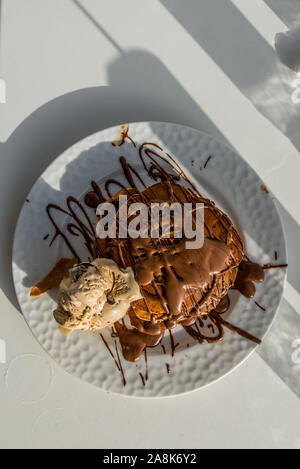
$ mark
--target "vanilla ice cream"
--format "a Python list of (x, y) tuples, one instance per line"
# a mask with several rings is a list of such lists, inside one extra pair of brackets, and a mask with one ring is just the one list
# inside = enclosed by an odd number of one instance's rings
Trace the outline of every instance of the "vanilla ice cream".
[(134, 278), (133, 270), (129, 267), (121, 271), (113, 260), (102, 258), (98, 258), (90, 262), (81, 263), (69, 270), (69, 275), (62, 280), (59, 287), (58, 300), (58, 307), (54, 312), (54, 316), (56, 320), (60, 325), (61, 331), (66, 334), (74, 330), (96, 330), (107, 326), (111, 326), (125, 315), (129, 307), (131, 302), (141, 298), (140, 290), (138, 285)]

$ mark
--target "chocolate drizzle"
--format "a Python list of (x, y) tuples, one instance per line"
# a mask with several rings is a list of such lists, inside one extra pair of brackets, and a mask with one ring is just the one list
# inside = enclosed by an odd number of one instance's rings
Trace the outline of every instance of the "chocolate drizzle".
[(145, 387), (146, 386), (146, 382), (144, 377), (142, 373), (140, 372), (139, 371), (139, 375), (142, 381), (143, 386)]
[(258, 306), (261, 310), (265, 312), (267, 310), (257, 302), (255, 300), (254, 304), (255, 302), (256, 306)]
[(92, 208), (96, 209), (100, 203), (102, 203), (106, 201), (106, 199), (103, 195), (101, 190), (98, 185), (95, 181), (91, 181), (91, 185), (93, 190), (87, 193), (85, 196), (84, 200), (86, 205)]
[[(187, 326), (184, 327), (186, 331), (193, 339), (197, 341), (201, 344), (205, 342), (210, 343), (215, 343), (222, 339), (224, 335), (224, 330), (220, 323), (218, 320), (219, 315), (216, 313), (216, 317), (213, 316), (215, 313), (210, 313), (209, 318), (212, 322), (205, 327), (203, 322), (200, 317), (195, 321), (193, 325)], [(214, 325), (216, 326), (217, 330), (217, 334), (212, 336), (204, 332), (203, 329), (209, 329), (208, 325)]]
[[(68, 211), (55, 204), (47, 204), (46, 211), (55, 229), (55, 233), (50, 242), (50, 247), (58, 236), (62, 237), (72, 254), (81, 262), (81, 259), (66, 235), (58, 226), (52, 214), (52, 211), (60, 212), (66, 214), (72, 221), (67, 224), (67, 232), (75, 237), (82, 236), (85, 245), (92, 256), (93, 252), (93, 246), (95, 239), (95, 231), (92, 222), (83, 206), (76, 198), (69, 196), (66, 202)], [(73, 208), (73, 205), (79, 209), (79, 211), (83, 217), (84, 221), (77, 215)]]
[(204, 164), (204, 170), (207, 166), (207, 165), (209, 162), (211, 158), (211, 154), (207, 159), (205, 163)]
[(275, 265), (267, 264), (262, 267), (264, 271), (265, 270), (270, 270), (282, 268), (287, 268), (288, 266), (288, 264), (281, 264)]
[(145, 380), (147, 381), (149, 377), (148, 362), (148, 358), (147, 349), (146, 347), (144, 351), (145, 363)]
[(173, 335), (171, 329), (169, 329), (170, 342), (171, 346), (171, 353), (172, 357), (173, 357), (175, 353), (175, 349), (176, 347), (174, 341)]
[(120, 357), (118, 349), (118, 344), (116, 340), (115, 341), (115, 347), (117, 358), (117, 359), (119, 365), (119, 369), (121, 373), (123, 381), (123, 385), (126, 386), (127, 382), (126, 381), (124, 372)]
[[(89, 208), (96, 209), (99, 204), (109, 200), (118, 205), (118, 201), (114, 197), (113, 188), (120, 190), (127, 194), (130, 202), (143, 202), (148, 206), (153, 202), (203, 203), (205, 208), (204, 244), (201, 249), (185, 250), (185, 239), (177, 239), (173, 236), (166, 240), (161, 236), (155, 240), (150, 237), (124, 240), (120, 238), (103, 240), (96, 239), (94, 227), (90, 217), (81, 203), (71, 196), (66, 199), (66, 209), (51, 203), (45, 208), (55, 230), (50, 246), (58, 236), (62, 237), (73, 256), (81, 261), (69, 237), (81, 237), (89, 255), (93, 257), (109, 257), (114, 259), (121, 268), (131, 266), (134, 270), (136, 279), (140, 285), (143, 298), (138, 305), (133, 304), (129, 311), (129, 316), (132, 328), (128, 327), (124, 321), (115, 323), (112, 337), (118, 336), (125, 360), (135, 362), (144, 352), (146, 367), (146, 375), (140, 374), (144, 386), (148, 378), (147, 347), (154, 347), (160, 343), (166, 330), (169, 330), (172, 357), (178, 344), (174, 344), (172, 329), (180, 324), (190, 336), (200, 343), (214, 343), (222, 339), (225, 327), (256, 343), (260, 343), (259, 339), (224, 320), (222, 316), (229, 308), (228, 289), (235, 288), (249, 299), (255, 295), (255, 282), (261, 282), (264, 278), (264, 270), (282, 267), (287, 265), (269, 266), (262, 267), (252, 262), (244, 255), (243, 245), (229, 218), (215, 206), (213, 202), (203, 197), (174, 159), (156, 143), (146, 142), (137, 147), (135, 142), (128, 135), (129, 128), (123, 127), (120, 140), (112, 144), (121, 147), (128, 138), (137, 149), (140, 161), (149, 178), (153, 181), (153, 185), (147, 186), (138, 171), (121, 155), (119, 162), (130, 188), (115, 179), (107, 179), (102, 190), (95, 181), (91, 182), (91, 190), (85, 195), (84, 202)], [(116, 358), (102, 334), (99, 334), (122, 375), (124, 386), (126, 382), (116, 342)], [(70, 218), (65, 234), (59, 227), (54, 216), (55, 212), (63, 213)], [(210, 155), (204, 166), (206, 167), (211, 157)], [(166, 348), (161, 344), (164, 353)]]
[[(261, 343), (260, 339), (253, 336), (247, 332), (239, 328), (224, 320), (221, 316), (223, 314), (229, 309), (230, 303), (228, 295), (221, 300), (221, 301), (218, 307), (212, 312), (208, 315), (206, 319), (212, 322), (205, 324), (202, 317), (195, 320), (194, 327), (190, 325), (185, 327), (186, 332), (190, 335), (196, 340), (200, 343), (206, 342), (211, 343), (217, 342), (223, 338), (224, 334), (224, 327), (225, 327), (247, 339), (259, 344)], [(208, 329), (210, 329), (214, 335), (213, 336), (205, 334), (203, 331)], [(215, 333), (215, 329), (217, 329), (217, 333)]]
[(116, 359), (112, 351), (104, 337), (102, 333), (100, 333), (100, 336), (103, 342), (109, 353), (113, 359), (118, 370), (121, 371), (119, 363)]

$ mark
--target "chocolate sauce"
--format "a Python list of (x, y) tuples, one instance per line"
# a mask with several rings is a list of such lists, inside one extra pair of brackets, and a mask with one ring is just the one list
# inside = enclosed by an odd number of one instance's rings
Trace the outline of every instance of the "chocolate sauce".
[(123, 382), (124, 387), (125, 387), (127, 383), (126, 381), (124, 372), (121, 361), (119, 354), (118, 348), (118, 344), (116, 340), (115, 342), (115, 346), (117, 357), (118, 362), (119, 364), (119, 368), (122, 376)]
[(211, 314), (215, 314), (213, 313), (212, 312), (209, 317), (213, 320), (214, 324), (216, 327), (217, 331), (216, 335), (213, 336), (205, 334), (204, 328), (205, 329), (209, 327), (207, 325), (206, 328), (202, 322), (196, 322), (194, 323), (194, 327), (190, 326), (185, 326), (184, 328), (185, 330), (193, 339), (197, 341), (201, 344), (205, 342), (211, 343), (215, 343), (222, 339), (224, 335), (224, 330), (220, 323), (216, 321), (212, 318)]
[[(66, 201), (68, 211), (55, 204), (47, 204), (46, 211), (55, 229), (55, 233), (51, 240), (50, 247), (58, 236), (62, 237), (73, 256), (80, 262), (82, 261), (66, 235), (62, 231), (57, 224), (52, 214), (52, 211), (60, 212), (66, 214), (71, 220), (71, 222), (67, 224), (67, 232), (75, 237), (82, 236), (85, 245), (92, 256), (93, 252), (93, 246), (95, 239), (95, 232), (91, 221), (86, 211), (80, 202), (72, 196), (69, 196)], [(84, 219), (84, 222), (74, 211), (72, 205), (76, 205)]]
[(172, 357), (174, 356), (175, 352), (175, 347), (176, 349), (175, 345), (173, 335), (171, 330), (169, 330), (170, 341), (171, 349), (171, 353)]
[(204, 168), (206, 168), (208, 163), (209, 163), (210, 159), (212, 158), (211, 155), (207, 158), (207, 159), (204, 165)]
[[(229, 305), (228, 288), (233, 287), (249, 298), (255, 294), (254, 282), (262, 281), (264, 277), (264, 269), (282, 267), (286, 265), (261, 267), (247, 260), (242, 260), (244, 253), (242, 243), (229, 218), (210, 201), (202, 196), (174, 159), (157, 144), (146, 141), (138, 147), (139, 158), (147, 174), (157, 184), (147, 187), (137, 170), (129, 164), (124, 156), (120, 156), (120, 164), (130, 189), (115, 179), (108, 179), (105, 183), (105, 194), (95, 181), (91, 182), (92, 190), (86, 194), (84, 201), (87, 206), (94, 209), (101, 203), (111, 199), (113, 186), (122, 190), (130, 196), (131, 201), (143, 202), (149, 205), (152, 201), (164, 201), (184, 203), (203, 203), (205, 208), (205, 235), (204, 244), (201, 249), (185, 249), (185, 240), (143, 238), (124, 240), (117, 238), (95, 244), (95, 232), (91, 219), (81, 203), (73, 197), (67, 197), (67, 209), (49, 203), (46, 210), (55, 230), (50, 246), (58, 236), (62, 237), (72, 254), (81, 262), (69, 238), (59, 227), (55, 220), (53, 212), (61, 212), (71, 218), (67, 226), (67, 233), (72, 236), (81, 237), (91, 257), (116, 257), (120, 267), (131, 266), (134, 270), (136, 279), (140, 285), (146, 310), (153, 319), (149, 321), (142, 321), (136, 315), (132, 306), (129, 312), (132, 329), (128, 328), (123, 321), (115, 323), (115, 333), (119, 338), (124, 359), (134, 362), (144, 353), (146, 366), (146, 376), (140, 375), (144, 385), (148, 378), (148, 365), (146, 348), (158, 345), (164, 336), (165, 330), (169, 330), (172, 357), (176, 348), (171, 330), (179, 323), (196, 340), (201, 343), (205, 341), (212, 343), (222, 339), (225, 327), (257, 343), (261, 341), (224, 320), (219, 316), (228, 310)], [(163, 321), (156, 320), (148, 303), (151, 299), (160, 302), (165, 316)], [(116, 342), (117, 360), (101, 333), (100, 335), (122, 376), (125, 386), (126, 382)], [(128, 128), (123, 128), (119, 142), (113, 142), (113, 146), (122, 146), (127, 138), (137, 147), (128, 134)], [(208, 309), (213, 311), (206, 314), (206, 318), (212, 322), (206, 326), (204, 322), (202, 313)], [(238, 270), (234, 286), (230, 283)], [(204, 169), (210, 160), (210, 155), (204, 165)], [(210, 329), (210, 335), (205, 333), (205, 329)], [(185, 185), (177, 184), (181, 180)]]
[(98, 196), (95, 192), (91, 191), (86, 194), (84, 200), (86, 205), (89, 207), (96, 209), (101, 202)]
[(219, 314), (222, 314), (227, 312), (230, 306), (230, 302), (229, 295), (225, 295), (220, 301), (219, 303), (214, 310), (216, 312)]
[(237, 289), (243, 295), (248, 298), (252, 298), (255, 295), (256, 289), (254, 282), (262, 282), (264, 279), (264, 268), (257, 264), (250, 261), (243, 260), (240, 264), (238, 270), (237, 276), (233, 288)]
[(119, 371), (121, 371), (120, 368), (119, 364), (110, 348), (107, 342), (101, 332), (100, 335), (100, 336), (103, 342), (109, 353), (113, 359)]
[(269, 190), (268, 189), (265, 185), (261, 185), (261, 188), (264, 193), (269, 194)]
[(274, 265), (267, 264), (263, 266), (263, 270), (269, 270), (281, 268), (287, 268), (288, 266), (288, 264), (284, 264)]
[(221, 325), (229, 329), (233, 332), (235, 332), (247, 339), (256, 343), (256, 344), (260, 344), (261, 340), (255, 337), (249, 333), (233, 325), (227, 321), (224, 320), (221, 316), (216, 313), (212, 313), (211, 316), (215, 322), (215, 324), (219, 326)]
[(149, 377), (148, 362), (148, 358), (147, 349), (146, 346), (144, 350), (145, 364), (145, 380), (147, 381)]
[(211, 285), (214, 275), (226, 269), (231, 253), (230, 247), (219, 241), (205, 238), (203, 247), (200, 249), (186, 249), (184, 241), (174, 247), (173, 250), (167, 248), (158, 250), (150, 238), (131, 239), (132, 254), (138, 256), (139, 251), (143, 251), (145, 255), (141, 262), (137, 262), (135, 266), (136, 281), (142, 286), (147, 285), (154, 281), (156, 277), (160, 275), (163, 268), (165, 274), (163, 299), (165, 310), (167, 310), (171, 317), (177, 315), (181, 311), (187, 289), (191, 286), (197, 288), (204, 289), (207, 285)]
[(258, 306), (261, 310), (265, 312), (267, 310), (257, 302), (255, 300), (254, 304), (255, 302), (256, 306)]
[(87, 193), (85, 196), (84, 200), (86, 205), (92, 208), (96, 209), (100, 203), (104, 203), (107, 199), (103, 196), (101, 189), (95, 181), (91, 181), (91, 185), (93, 190)]
[(163, 336), (163, 332), (161, 331), (156, 334), (151, 334), (146, 332), (141, 332), (136, 329), (129, 329), (121, 323), (115, 322), (115, 327), (117, 331), (121, 345), (124, 358), (129, 361), (133, 362), (137, 361), (144, 351), (146, 347), (153, 347), (157, 345), (161, 340)]
[(142, 373), (140, 372), (139, 371), (139, 376), (140, 376), (144, 387), (145, 386), (146, 386), (145, 378), (144, 377)]
[(192, 316), (186, 319), (182, 320), (180, 324), (184, 327), (194, 325), (197, 320), (197, 316)]

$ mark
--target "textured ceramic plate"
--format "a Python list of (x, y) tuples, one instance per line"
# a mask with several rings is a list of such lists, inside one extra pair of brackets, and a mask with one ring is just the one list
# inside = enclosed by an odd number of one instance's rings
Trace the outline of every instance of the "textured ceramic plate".
[[(171, 356), (170, 338), (167, 333), (163, 341), (166, 351), (164, 355), (161, 346), (148, 350), (149, 379), (144, 386), (139, 373), (145, 374), (145, 362), (143, 358), (136, 364), (127, 362), (121, 358), (127, 383), (123, 385), (122, 377), (108, 351), (98, 336), (89, 333), (75, 332), (66, 337), (60, 333), (52, 314), (55, 304), (53, 294), (34, 299), (29, 297), (30, 287), (47, 273), (59, 257), (70, 254), (57, 238), (50, 249), (49, 242), (54, 233), (45, 210), (45, 205), (51, 202), (64, 206), (67, 195), (72, 195), (82, 200), (83, 195), (88, 191), (92, 178), (101, 184), (104, 179), (121, 174), (119, 167), (119, 156), (124, 155), (138, 162), (136, 149), (128, 139), (121, 147), (111, 145), (121, 130), (117, 126), (97, 133), (75, 144), (52, 163), (34, 185), (21, 212), (16, 229), (13, 252), (13, 276), (18, 299), (25, 318), (39, 342), (65, 370), (105, 390), (130, 396), (153, 397), (175, 395), (197, 389), (222, 377), (246, 359), (255, 348), (255, 344), (226, 329), (224, 339), (218, 343), (199, 345), (179, 327), (173, 331), (175, 343), (179, 342), (175, 355)], [(286, 263), (286, 251), (283, 230), (272, 196), (264, 190), (262, 181), (243, 159), (231, 149), (210, 136), (190, 128), (173, 124), (152, 122), (130, 124), (129, 135), (138, 144), (154, 141), (175, 157), (197, 183), (203, 194), (214, 200), (231, 217), (244, 239), (247, 253), (251, 259), (261, 263), (274, 263), (274, 252), (278, 253), (278, 263)], [(226, 316), (230, 322), (262, 339), (266, 333), (277, 311), (283, 292), (286, 271), (279, 269), (267, 271), (264, 283), (257, 286), (256, 299), (248, 300), (235, 292), (231, 292), (231, 307)], [(114, 351), (114, 343), (108, 331), (104, 331), (105, 338)], [(265, 313), (255, 304), (254, 300), (266, 308)], [(62, 217), (60, 221), (63, 225), (68, 221)], [(171, 368), (168, 375), (166, 363)], [(211, 159), (204, 165), (211, 154)]]

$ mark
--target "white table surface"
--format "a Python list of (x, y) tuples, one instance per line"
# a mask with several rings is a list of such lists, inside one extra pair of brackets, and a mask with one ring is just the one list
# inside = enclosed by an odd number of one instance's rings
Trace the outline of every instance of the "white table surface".
[[(0, 339), (6, 343), (6, 363), (0, 363), (0, 448), (78, 447), (87, 448), (264, 448), (300, 448), (300, 363), (292, 359), (292, 341), (300, 337), (299, 223), (300, 169), (299, 105), (292, 103), (289, 94), (293, 92), (291, 83), (297, 76), (281, 64), (274, 46), (275, 35), (300, 26), (300, 4), (298, 0), (231, 0), (127, 0), (25, 0), (2, 0), (0, 35), (0, 78), (6, 82), (6, 104), (0, 104)], [(151, 400), (133, 399), (110, 395), (67, 374), (44, 352), (32, 335), (20, 313), (13, 288), (10, 269), (12, 237), (19, 210), (31, 185), (48, 164), (64, 149), (90, 133), (115, 124), (139, 120), (161, 120), (181, 123), (207, 131), (233, 145), (261, 176), (278, 201), (287, 234), (290, 268), (285, 296), (278, 317), (265, 343), (238, 369), (212, 386), (181, 397)]]

